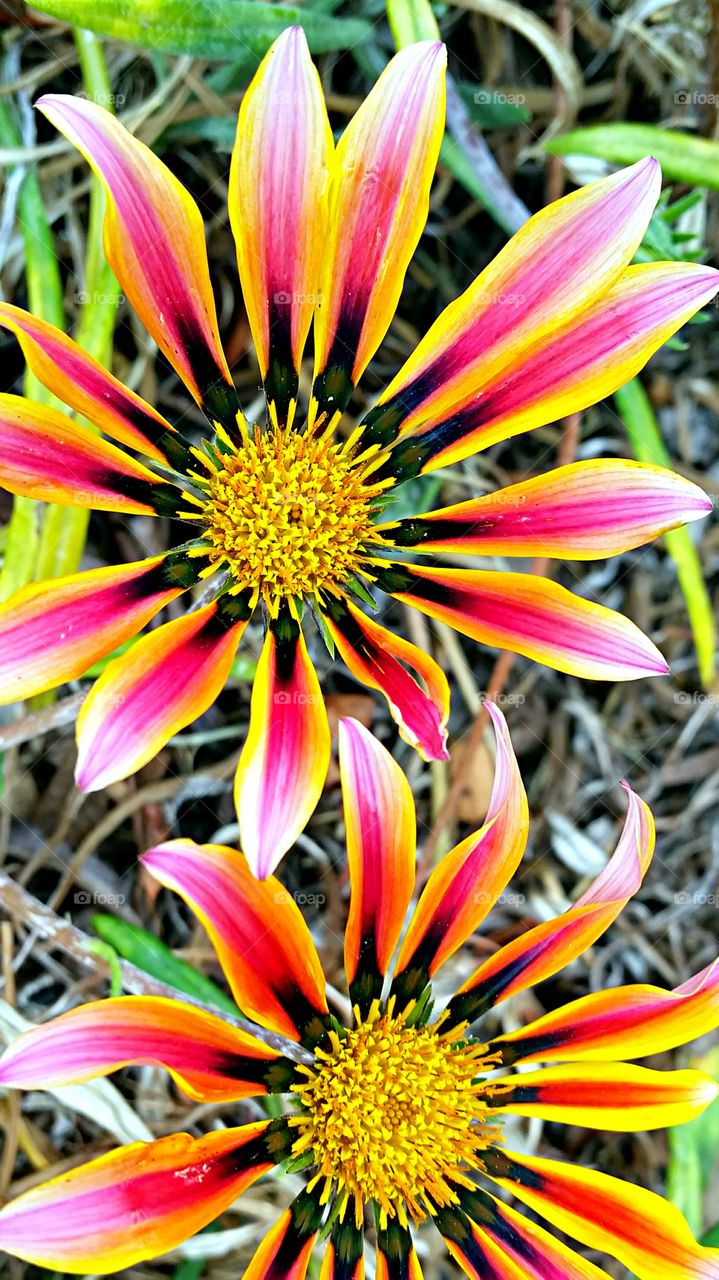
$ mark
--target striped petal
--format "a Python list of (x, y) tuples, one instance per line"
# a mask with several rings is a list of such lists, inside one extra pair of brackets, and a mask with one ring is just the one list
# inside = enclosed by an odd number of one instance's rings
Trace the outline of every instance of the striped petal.
[(151, 514), (165, 506), (169, 515), (180, 495), (175, 488), (114, 446), (54, 408), (18, 396), (2, 394), (0, 398), (0, 485), (13, 493), (39, 500), (67, 505), (129, 513)]
[(302, 28), (290, 27), (276, 40), (264, 59), (241, 104), (230, 173), (229, 214), (236, 245), (244, 299), (266, 393), (280, 421), (285, 421), (297, 393), (300, 364), (312, 317), (319, 303), (321, 264), (326, 245), (326, 189), (329, 166), (334, 147), (319, 76), (311, 60)]
[(450, 1003), (450, 1015), (455, 1022), (474, 1021), (493, 1005), (559, 972), (597, 940), (619, 915), (628, 901), (639, 889), (653, 854), (655, 840), (654, 821), (649, 807), (624, 783), (628, 799), (628, 810), (622, 834), (613, 855), (601, 873), (573, 907), (564, 913), (530, 929), (491, 955), (460, 988)]
[(218, 697), (228, 677), (247, 619), (231, 622), (219, 603), (212, 603), (153, 630), (108, 664), (83, 704), (77, 723), (78, 758), (76, 770), (77, 785), (84, 791), (98, 790), (135, 772), (155, 756), (174, 734), (198, 718)]
[(399, 444), (397, 464), (401, 467), (401, 454), (419, 455), (424, 471), (447, 465), (496, 442), (582, 410), (617, 390), (639, 372), (651, 355), (718, 291), (719, 273), (710, 268), (686, 263), (663, 263), (634, 266), (584, 312), (557, 327), (552, 333), (537, 337), (510, 364), (492, 373), (488, 370), (466, 398), (438, 422), (418, 428), (406, 446)]
[(344, 408), (352, 389), (385, 335), (397, 305), (407, 269), (427, 219), (430, 188), (444, 128), (446, 50), (442, 44), (425, 42), (405, 47), (391, 61), (347, 127), (339, 143), (330, 176), (328, 228), (320, 309), (315, 322), (315, 381), (313, 395), (320, 411), (333, 413)]
[(617, 459), (599, 459), (570, 464), (480, 498), (447, 507), (405, 522), (390, 534), (397, 545), (411, 546), (418, 552), (562, 558), (578, 560), (604, 558), (640, 546), (668, 530), (704, 516), (712, 509), (712, 501), (699, 487), (663, 467)]
[(404, 432), (433, 428), (450, 418), (493, 378), (506, 369), (514, 368), (525, 351), (573, 320), (610, 288), (631, 260), (640, 243), (661, 189), (661, 175), (657, 162), (650, 158), (566, 196), (531, 217), (461, 297), (444, 310), (367, 418), (370, 435), (384, 441), (393, 439), (401, 423)]
[(122, 996), (83, 1005), (19, 1036), (0, 1057), (0, 1084), (6, 1088), (41, 1089), (83, 1082), (133, 1064), (163, 1066), (182, 1090), (197, 1101), (214, 1102), (266, 1094), (286, 1085), (293, 1065), (255, 1037), (202, 1010), (179, 1001), (151, 996)]
[(719, 1095), (719, 1085), (706, 1074), (695, 1070), (659, 1071), (622, 1063), (596, 1063), (578, 1064), (573, 1062), (568, 1066), (545, 1068), (509, 1077), (494, 1077), (487, 1088), (487, 1097), (491, 1099), (491, 1106), (523, 1116), (537, 1116), (548, 1121), (621, 1132), (661, 1128), (684, 1123), (702, 1112)]
[(487, 1171), (490, 1176), (557, 1228), (591, 1248), (599, 1249), (617, 1259), (641, 1280), (716, 1280), (719, 1276), (719, 1250), (704, 1249), (695, 1241), (683, 1216), (671, 1203), (650, 1191), (599, 1172), (550, 1160), (496, 1150), (488, 1154)]
[[(335, 1225), (323, 1259), (319, 1280), (365, 1280), (365, 1273), (363, 1253), (363, 1230), (357, 1228), (351, 1218)], [(379, 1280), (380, 1273), (378, 1268), (376, 1275)]]
[(300, 627), (289, 617), (277, 625), (269, 625), (253, 686), (249, 729), (236, 775), (234, 796), (240, 827), (242, 848), (255, 874), (261, 879), (269, 876), (305, 827), (319, 800), (327, 776), (331, 747), (330, 731), (323, 696)]
[(603, 1062), (639, 1058), (681, 1046), (715, 1029), (719, 1024), (719, 959), (673, 991), (638, 984), (590, 994), (572, 1002), (492, 1042), (492, 1051), (498, 1052), (502, 1063), (538, 1061), (544, 1059)]
[(173, 460), (182, 448), (181, 436), (154, 408), (112, 376), (103, 366), (58, 328), (9, 303), (0, 302), (0, 325), (13, 333), (18, 340), (30, 370), (44, 386), (106, 434), (158, 461)]
[(322, 1219), (322, 1211), (310, 1195), (303, 1191), (263, 1239), (243, 1275), (242, 1280), (304, 1280)]
[(408, 779), (386, 749), (357, 720), (347, 719), (340, 721), (339, 754), (350, 883), (350, 906), (344, 946), (345, 970), (352, 1002), (365, 1010), (381, 995), (383, 981), (400, 936), (415, 883), (416, 821), (414, 802)]
[(423, 1280), (423, 1274), (409, 1231), (395, 1222), (390, 1222), (384, 1230), (379, 1230), (377, 1234), (376, 1280)]
[(0, 706), (17, 701), (82, 676), (94, 662), (132, 638), (151, 618), (193, 582), (182, 578), (185, 568), (171, 557), (160, 556), (118, 567), (99, 568), (23, 588), (0, 606)]
[(499, 1276), (506, 1276), (501, 1267), (505, 1266), (507, 1279), (516, 1276), (522, 1280), (606, 1280), (606, 1273), (565, 1245), (538, 1225), (507, 1205), (476, 1188), (473, 1192), (462, 1193), (462, 1200), (470, 1220), (472, 1243), (485, 1248), (490, 1240), (498, 1247), (493, 1256), (493, 1265), (499, 1268)]
[[(418, 750), (424, 759), (448, 759), (446, 744), (450, 697), (448, 681), (440, 666), (424, 651), (370, 619), (348, 600), (327, 600), (325, 608), (324, 620), (335, 644), (347, 667), (357, 679), (385, 696), (402, 738)], [(418, 674), (423, 684), (407, 671), (407, 667)]]
[(206, 928), (238, 1005), (259, 1024), (298, 1041), (307, 1026), (316, 1023), (327, 1011), (324, 974), (312, 938), (295, 901), (274, 877), (259, 882), (254, 876), (242, 855), (226, 847), (209, 845), (199, 846), (187, 840), (175, 840), (151, 849), (141, 860), (160, 883), (181, 895)]
[(197, 1139), (180, 1133), (149, 1143), (137, 1143), (121, 1148), (50, 1180), (5, 1205), (0, 1214), (0, 1249), (39, 1265), (76, 1274), (104, 1274), (134, 1265), (167, 1252), (215, 1219), (250, 1185), (275, 1165), (266, 1140), (269, 1125), (267, 1121), (214, 1132)]
[(135, 311), (154, 340), (208, 416), (234, 425), (238, 404), (220, 341), (201, 214), (190, 194), (151, 149), (135, 138), (110, 112), (82, 98), (51, 94), (42, 96), (36, 104), (54, 126), (78, 148), (104, 186), (107, 199), (103, 231), (105, 255)]
[(666, 674), (669, 668), (657, 648), (630, 620), (602, 605), (580, 598), (555, 582), (530, 574), (415, 566), (379, 572), (377, 581), (399, 600), (491, 647), (506, 649), (584, 679), (627, 680), (650, 674)]
[(504, 717), (497, 707), (488, 702), (486, 706), (492, 719), (496, 738), (496, 758), (493, 788), (485, 824), (446, 855), (435, 869), (425, 887), (409, 925), (398, 957), (394, 986), (403, 998), (410, 999), (419, 995), (427, 981), (476, 929), (489, 912), (521, 861), (528, 834), (528, 810), (526, 796)]

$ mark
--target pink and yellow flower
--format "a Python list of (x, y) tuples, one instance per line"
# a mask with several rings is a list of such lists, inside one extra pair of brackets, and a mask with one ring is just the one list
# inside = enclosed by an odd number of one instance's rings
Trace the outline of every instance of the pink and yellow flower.
[[(0, 1211), (0, 1248), (34, 1263), (73, 1273), (102, 1273), (133, 1266), (174, 1247), (222, 1213), (250, 1185), (279, 1165), (305, 1175), (306, 1186), (258, 1246), (244, 1280), (304, 1280), (315, 1243), (325, 1240), (321, 1280), (363, 1280), (364, 1231), (374, 1223), (378, 1280), (422, 1280), (413, 1229), (430, 1219), (469, 1280), (598, 1280), (606, 1274), (552, 1234), (543, 1223), (619, 1261), (641, 1280), (719, 1280), (719, 1250), (699, 1247), (679, 1211), (649, 1190), (592, 1169), (507, 1148), (502, 1121), (509, 1114), (604, 1130), (643, 1130), (682, 1122), (701, 1112), (719, 1092), (716, 1082), (695, 1069), (659, 1071), (627, 1061), (676, 1048), (719, 1024), (719, 960), (673, 991), (637, 984), (589, 994), (512, 1031), (493, 1034), (482, 1021), (496, 1004), (555, 974), (599, 939), (639, 887), (653, 855), (654, 831), (650, 809), (627, 787), (628, 812), (619, 842), (605, 869), (566, 913), (536, 926), (485, 959), (438, 1014), (432, 1010), (432, 980), (490, 912), (521, 860), (527, 839), (527, 801), (505, 722), (491, 706), (497, 748), (494, 784), (486, 823), (441, 860), (402, 930), (415, 888), (415, 812), (408, 782), (388, 752), (354, 720), (341, 723), (340, 753), (351, 890), (343, 961), (354, 1016), (343, 1026), (329, 1009), (320, 957), (296, 903), (274, 876), (259, 882), (237, 851), (178, 839), (150, 850), (144, 864), (162, 885), (182, 895), (208, 931), (236, 1001), (257, 1026), (257, 1036), (201, 1008), (157, 997), (117, 997), (83, 1006), (22, 1035), (0, 1059), (0, 1085), (34, 1089), (87, 1080), (130, 1064), (161, 1064), (190, 1098), (211, 1103), (284, 1093), (284, 1114), (197, 1137), (182, 1133), (120, 1148), (28, 1191)], [(506, 1201), (505, 1192), (533, 1212), (531, 1220)]]
[[(119, 512), (167, 515), (182, 522), (189, 541), (163, 556), (26, 588), (0, 609), (0, 701), (21, 699), (82, 675), (93, 663), (136, 636), (167, 603), (209, 577), (217, 592), (203, 607), (146, 635), (109, 663), (83, 707), (78, 723), (78, 784), (89, 790), (130, 775), (212, 702), (222, 688), (248, 620), (260, 608), (268, 623), (235, 790), (244, 850), (258, 876), (268, 875), (306, 823), (324, 783), (330, 747), (327, 716), (302, 631), (302, 612), (310, 610), (355, 677), (385, 695), (403, 736), (430, 759), (445, 756), (448, 681), (432, 659), (367, 616), (380, 590), (490, 646), (506, 648), (583, 677), (623, 680), (667, 670), (660, 652), (629, 620), (538, 575), (441, 566), (445, 554), (598, 558), (632, 548), (709, 510), (710, 502), (696, 486), (661, 468), (618, 460), (586, 460), (411, 520), (382, 520), (382, 508), (395, 485), (596, 402), (633, 377), (651, 354), (717, 291), (717, 272), (688, 263), (630, 265), (660, 191), (660, 170), (651, 158), (575, 192), (533, 217), (464, 293), (443, 312), (376, 404), (358, 424), (342, 425), (353, 390), (388, 329), (424, 222), (444, 124), (444, 48), (423, 42), (396, 55), (335, 146), (318, 77), (299, 29), (288, 29), (270, 50), (242, 102), (229, 180), (229, 208), (243, 294), (267, 402), (266, 424), (245, 422), (220, 339), (199, 207), (165, 165), (106, 111), (82, 99), (50, 95), (37, 105), (82, 152), (106, 188), (105, 249), (127, 299), (207, 417), (207, 437), (195, 444), (58, 330), (10, 304), (0, 304), (0, 323), (15, 335), (35, 376), (103, 436), (56, 411), (12, 395), (0, 396), (0, 483), (16, 494)], [(299, 375), (311, 328), (314, 342), (314, 376), (306, 415), (299, 412)]]

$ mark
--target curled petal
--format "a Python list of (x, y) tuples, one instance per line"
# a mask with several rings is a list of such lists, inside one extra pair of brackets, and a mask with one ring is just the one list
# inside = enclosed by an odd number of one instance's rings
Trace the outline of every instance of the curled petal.
[(383, 980), (396, 947), (413, 892), (415, 879), (416, 817), (411, 789), (403, 772), (386, 749), (355, 720), (346, 719), (339, 722), (340, 764), (350, 882), (350, 906), (345, 938), (345, 969), (352, 1001), (365, 1008), (381, 995)]
[(182, 1090), (196, 1100), (212, 1102), (270, 1093), (273, 1080), (282, 1084), (280, 1064), (288, 1065), (275, 1050), (216, 1016), (179, 1001), (151, 996), (123, 996), (83, 1005), (19, 1036), (0, 1057), (0, 1084), (7, 1088), (42, 1089), (77, 1083), (108, 1074), (128, 1065), (158, 1065), (167, 1069)]
[(198, 718), (216, 700), (226, 683), (247, 619), (229, 623), (217, 603), (213, 603), (167, 623), (139, 639), (130, 650), (116, 657), (104, 670), (85, 701), (77, 721), (78, 758), (75, 776), (79, 787), (86, 791), (98, 790), (137, 771), (160, 751), (173, 735)]
[(514, 363), (485, 378), (449, 416), (422, 429), (405, 446), (412, 451), (420, 444), (424, 471), (447, 465), (496, 442), (586, 408), (617, 390), (639, 372), (650, 356), (698, 310), (713, 297), (719, 287), (719, 271), (689, 263), (665, 263), (633, 266), (610, 289), (579, 316), (546, 336), (535, 339)]
[(106, 434), (158, 461), (171, 460), (180, 440), (178, 433), (154, 408), (112, 376), (102, 365), (58, 328), (9, 303), (0, 302), (0, 326), (9, 329), (18, 340), (30, 370), (44, 386)]
[[(401, 737), (420, 752), (424, 759), (448, 759), (446, 744), (450, 697), (447, 679), (439, 665), (421, 649), (373, 621), (349, 601), (329, 601), (326, 607), (325, 622), (339, 652), (348, 668), (357, 679), (382, 693), (386, 697), (392, 717), (398, 725)], [(407, 667), (420, 676), (423, 686), (407, 671)]]
[(655, 645), (629, 620), (602, 605), (581, 598), (551, 580), (530, 574), (458, 569), (434, 569), (418, 566), (387, 573), (379, 581), (398, 599), (491, 647), (507, 649), (583, 679), (627, 680), (650, 674), (666, 674), (668, 666)]
[(682, 1046), (719, 1026), (719, 959), (673, 991), (668, 991), (648, 985), (638, 984), (590, 994), (572, 1002), (492, 1042), (492, 1050), (500, 1053), (502, 1062), (557, 1060), (606, 1062), (639, 1058)]
[(310, 1195), (303, 1191), (263, 1239), (243, 1275), (243, 1280), (304, 1280), (322, 1219), (322, 1212)]
[(161, 160), (105, 109), (82, 98), (50, 94), (39, 99), (36, 105), (81, 152), (103, 184), (108, 197), (103, 228), (105, 256), (140, 319), (195, 398), (210, 415), (234, 423), (237, 404), (232, 381), (220, 341), (201, 214), (191, 196)]
[(306, 825), (317, 804), (327, 776), (331, 746), (330, 731), (322, 693), (300, 627), (292, 620), (287, 630), (269, 626), (252, 690), (250, 725), (235, 778), (235, 801), (240, 827), (242, 848), (255, 874), (261, 879), (270, 875)]
[(259, 1024), (297, 1041), (306, 1027), (327, 1012), (324, 974), (314, 943), (295, 901), (274, 877), (259, 882), (254, 876), (242, 855), (226, 847), (210, 845), (198, 846), (187, 840), (176, 840), (153, 848), (141, 859), (156, 879), (182, 896), (206, 928), (238, 1005)]
[(319, 302), (321, 263), (326, 247), (326, 187), (329, 164), (334, 147), (319, 76), (311, 60), (302, 28), (290, 27), (274, 42), (242, 100), (230, 173), (229, 214), (237, 249), (240, 277), (251, 330), (267, 394), (282, 420), (286, 417), (290, 403), (296, 397), (300, 364), (312, 317)]
[(492, 379), (518, 365), (525, 350), (534, 346), (561, 327), (572, 322), (610, 287), (628, 265), (640, 243), (661, 189), (661, 175), (658, 163), (650, 158), (565, 196), (531, 217), (461, 297), (445, 309), (366, 419), (377, 438), (391, 439), (401, 424), (403, 432), (417, 432), (446, 421)]
[(39, 500), (67, 505), (138, 514), (153, 514), (165, 498), (174, 507), (175, 488), (114, 446), (54, 408), (15, 395), (0, 395), (0, 484), (11, 492)]
[(266, 1140), (269, 1125), (267, 1121), (210, 1133), (199, 1139), (180, 1133), (149, 1143), (137, 1143), (121, 1148), (35, 1187), (0, 1210), (0, 1248), (35, 1264), (76, 1274), (104, 1274), (134, 1265), (167, 1252), (211, 1222), (253, 1182), (275, 1165)]
[(528, 834), (528, 812), (526, 796), (504, 717), (496, 706), (487, 702), (496, 737), (496, 758), (493, 788), (485, 824), (446, 855), (430, 876), (408, 927), (396, 966), (395, 984), (405, 998), (418, 996), (426, 982), (475, 930), (489, 912), (521, 861)]
[(457, 1021), (473, 1021), (491, 1006), (556, 974), (594, 943), (614, 921), (640, 886), (653, 855), (655, 839), (654, 821), (649, 807), (624, 783), (628, 799), (628, 811), (622, 833), (613, 855), (601, 873), (573, 907), (561, 915), (541, 923), (505, 945), (484, 961), (459, 990), (450, 1003), (450, 1015)]
[(596, 1171), (505, 1151), (495, 1150), (488, 1154), (487, 1171), (492, 1178), (560, 1230), (591, 1248), (600, 1250), (617, 1259), (641, 1280), (716, 1280), (719, 1275), (719, 1250), (702, 1248), (694, 1239), (684, 1217), (670, 1202), (643, 1188)]
[(656, 1071), (639, 1066), (601, 1062), (546, 1068), (509, 1077), (494, 1077), (486, 1090), (492, 1106), (524, 1116), (538, 1116), (545, 1120), (591, 1128), (623, 1131), (662, 1128), (684, 1123), (702, 1112), (719, 1095), (719, 1085), (704, 1073), (692, 1070)]
[(340, 411), (386, 332), (397, 305), (407, 268), (427, 219), (430, 188), (444, 128), (446, 49), (439, 43), (422, 42), (405, 48), (393, 58), (351, 121), (339, 142), (330, 176), (328, 238), (325, 254), (320, 309), (315, 322), (315, 383), (313, 393), (321, 411)]
[(94, 569), (47, 583), (31, 584), (19, 591), (0, 607), (0, 705), (23, 699), (83, 675), (93, 663), (130, 639), (163, 607), (182, 593), (189, 582), (179, 585), (170, 558), (159, 556), (120, 567)]
[(665, 532), (707, 514), (712, 508), (711, 499), (696, 485), (665, 468), (642, 463), (615, 459), (576, 462), (476, 499), (433, 511), (392, 531), (393, 540), (401, 546), (411, 546), (418, 552), (588, 559), (607, 557), (637, 547)]

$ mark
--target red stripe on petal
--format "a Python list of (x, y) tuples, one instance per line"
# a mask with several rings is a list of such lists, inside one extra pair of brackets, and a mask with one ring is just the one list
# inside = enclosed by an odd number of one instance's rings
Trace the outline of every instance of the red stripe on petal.
[(120, 655), (107, 666), (84, 703), (77, 722), (78, 755), (76, 778), (78, 786), (85, 791), (98, 790), (135, 772), (155, 756), (173, 735), (198, 718), (218, 697), (228, 677), (247, 620), (227, 626), (214, 603), (161, 626), (136, 642), (129, 651)]
[(156, 847), (144, 855), (143, 862), (160, 883), (178, 892), (205, 925), (238, 1005), (259, 1024), (298, 1040), (306, 1024), (327, 1012), (324, 975), (311, 935), (293, 898), (273, 876), (261, 882), (254, 877), (243, 855), (223, 846), (200, 846), (178, 839)]
[[(243, 1275), (243, 1280), (304, 1280), (318, 1233), (322, 1213), (317, 1211), (310, 1197), (302, 1192), (295, 1202), (280, 1218), (263, 1239)], [(317, 1220), (315, 1228), (308, 1227), (307, 1221)]]
[(170, 572), (164, 572), (165, 557), (160, 556), (116, 568), (94, 569), (47, 583), (31, 584), (18, 592), (0, 607), (0, 705), (18, 701), (83, 675), (93, 663), (130, 639), (165, 605), (182, 593), (183, 587), (169, 586)]
[(253, 686), (249, 729), (235, 779), (235, 798), (243, 851), (258, 878), (269, 876), (306, 825), (317, 804), (326, 779), (331, 749), (330, 732), (322, 692), (299, 625), (289, 620), (282, 630), (269, 626)]
[(125, 293), (148, 330), (195, 398), (212, 414), (216, 398), (232, 405), (230, 416), (233, 422), (237, 404), (227, 363), (220, 342), (201, 214), (191, 196), (161, 160), (107, 111), (93, 103), (79, 98), (52, 94), (41, 97), (36, 104), (52, 123), (81, 151), (105, 187), (108, 198), (103, 229), (105, 254)]

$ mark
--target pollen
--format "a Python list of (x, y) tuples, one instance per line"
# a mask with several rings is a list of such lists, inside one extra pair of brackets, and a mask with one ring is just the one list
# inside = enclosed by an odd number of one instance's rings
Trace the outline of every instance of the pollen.
[(208, 572), (217, 569), (230, 570), (234, 591), (250, 591), (255, 601), (261, 597), (273, 614), (283, 598), (317, 597), (338, 587), (367, 567), (373, 545), (386, 545), (374, 521), (373, 506), (383, 487), (367, 483), (350, 443), (335, 440), (317, 426), (305, 433), (289, 429), (245, 432), (244, 447), (217, 455), (214, 461), (201, 457), (209, 476), (201, 478), (205, 496), (200, 517), (197, 511), (182, 514), (204, 524), (203, 540), (195, 553), (209, 556)]
[(481, 1047), (456, 1039), (456, 1032), (441, 1034), (441, 1026), (409, 1026), (405, 1017), (382, 1011), (376, 1001), (367, 1018), (342, 1036), (333, 1032), (329, 1048), (318, 1051), (313, 1066), (298, 1068), (307, 1079), (294, 1087), (302, 1111), (289, 1121), (298, 1131), (292, 1155), (311, 1159), (316, 1171), (309, 1187), (324, 1180), (323, 1199), (337, 1198), (341, 1218), (353, 1202), (356, 1225), (361, 1226), (365, 1205), (373, 1201), (378, 1208), (382, 1228), (391, 1218), (408, 1227), (410, 1216), (417, 1224), (443, 1206), (458, 1202), (457, 1186), (473, 1186), (468, 1174), (481, 1167), (481, 1150), (498, 1136), (485, 1122), (492, 1112), (481, 1097), (486, 1085), (476, 1077), (488, 1064)]

